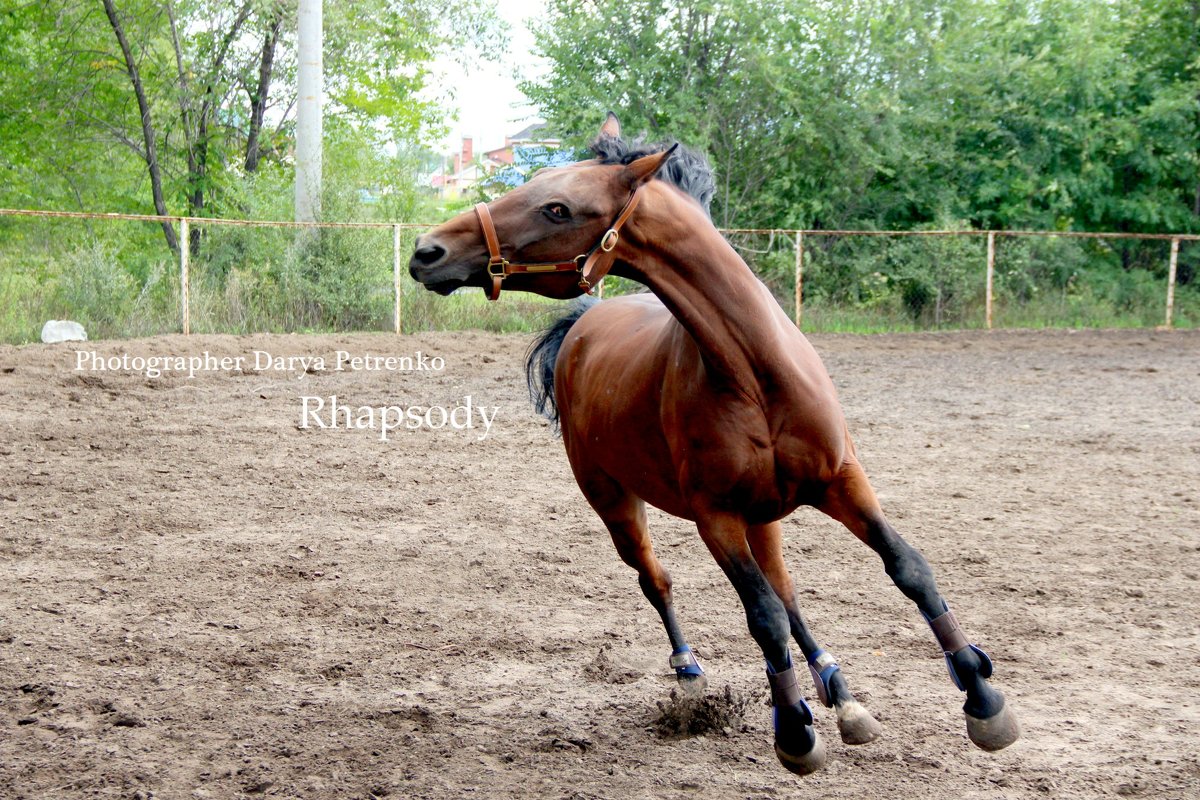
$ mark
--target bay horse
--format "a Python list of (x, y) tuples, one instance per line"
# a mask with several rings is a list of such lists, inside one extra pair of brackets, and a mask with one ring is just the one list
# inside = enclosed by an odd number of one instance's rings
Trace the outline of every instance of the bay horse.
[(711, 173), (703, 159), (685, 149), (627, 143), (611, 113), (592, 146), (597, 158), (538, 172), (531, 180), (489, 204), (481, 204), (418, 237), (408, 270), (429, 289), (446, 295), (462, 286), (480, 286), (495, 300), (502, 287), (560, 298), (579, 297), (610, 272), (644, 284), (650, 292), (581, 304), (547, 330), (532, 347), (526, 369), (536, 404), (558, 424), (572, 470), (586, 499), (605, 524), (622, 560), (637, 571), (640, 588), (661, 618), (672, 648), (669, 664), (682, 684), (703, 690), (705, 672), (685, 639), (672, 604), (671, 577), (653, 552), (644, 504), (696, 523), (701, 538), (743, 602), (748, 629), (762, 651), (772, 700), (775, 752), (782, 765), (800, 775), (822, 767), (826, 754), (798, 684), (788, 642), (793, 636), (804, 654), (820, 702), (836, 709), (840, 735), (852, 745), (879, 737), (882, 727), (854, 697), (834, 657), (819, 645), (801, 614), (794, 585), (783, 558), (781, 520), (801, 505), (813, 506), (841, 523), (881, 557), (886, 573), (922, 613), (945, 657), (951, 679), (966, 696), (963, 707), (969, 739), (984, 750), (999, 750), (1019, 738), (1019, 725), (1000, 691), (988, 684), (993, 662), (966, 635), (940, 593), (926, 559), (901, 537), (886, 519), (857, 457), (831, 380), (814, 349), (709, 219), (706, 206), (712, 194)]

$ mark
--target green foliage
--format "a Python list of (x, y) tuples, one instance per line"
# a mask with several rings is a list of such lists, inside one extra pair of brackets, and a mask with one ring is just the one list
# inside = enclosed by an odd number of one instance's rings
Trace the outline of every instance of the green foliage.
[[(719, 176), (713, 218), (724, 227), (901, 230), (937, 227), (1200, 233), (1200, 0), (900, 0), (833, 4), (824, 0), (552, 0), (538, 40), (553, 70), (523, 88), (542, 107), (554, 129), (576, 145), (587, 142), (606, 109), (614, 109), (628, 131), (698, 145), (708, 152)], [(805, 301), (822, 310), (843, 305), (924, 325), (965, 325), (982, 318), (981, 239), (864, 239), (811, 237)], [(1089, 244), (1063, 240), (1006, 242), (997, 286), (1001, 301), (1059, 307), (1073, 319), (1161, 321), (1164, 255), (1157, 243)], [(744, 254), (782, 299), (791, 296), (791, 255)], [(1183, 259), (1181, 286), (1192, 280), (1194, 262)]]
[(134, 278), (113, 257), (104, 245), (96, 243), (70, 253), (64, 263), (64, 270), (58, 285), (58, 304), (72, 319), (86, 319), (95, 337), (110, 336), (120, 331), (133, 305), (136, 296)]
[(833, 4), (819, 0), (554, 0), (538, 41), (554, 68), (545, 78), (524, 86), (558, 131), (580, 144), (592, 134), (604, 110), (612, 107), (632, 131), (698, 145), (709, 152), (720, 177), (713, 217), (725, 227), (910, 229), (949, 219), (966, 221), (969, 227), (1200, 232), (1200, 58), (1200, 3), (1159, 1), (1095, 3), (1090, 0), (903, 0)]
[[(115, 30), (101, 4), (83, 0), (31, 3), (0, 0), (0, 207), (154, 213), (148, 171), (152, 164), (161, 173), (166, 211), (174, 215), (292, 219), (296, 5), (282, 0), (114, 0), (117, 22), (129, 44), (150, 109), (143, 120)], [(434, 58), (447, 52), (468, 61), (495, 51), (501, 31), (494, 9), (463, 0), (366, 0), (354, 3), (326, 3), (324, 64), (326, 92), (324, 214), (328, 220), (411, 220), (437, 217), (418, 183), (429, 167), (426, 147), (445, 130), (443, 96), (430, 86)], [(192, 226), (191, 290), (194, 330), (378, 329), (391, 326), (391, 231), (327, 231), (306, 239), (292, 231)], [(175, 330), (179, 326), (177, 256), (166, 249), (161, 226), (0, 219), (0, 339), (33, 340), (45, 318), (77, 318), (95, 337)], [(256, 161), (248, 158), (256, 100), (263, 112)], [(149, 159), (142, 123), (151, 129), (157, 157)]]
[[(570, 147), (585, 144), (608, 109), (617, 111), (628, 133), (682, 141), (709, 153), (719, 180), (713, 218), (721, 227), (898, 230), (929, 229), (1200, 232), (1200, 0), (627, 0), (549, 0), (536, 39), (552, 70), (523, 88)], [(147, 95), (167, 211), (200, 216), (291, 219), (295, 4), (273, 0), (114, 0)], [(0, 206), (152, 212), (141, 116), (114, 32), (100, 4), (82, 0), (0, 1)], [(325, 4), (326, 86), (324, 215), (331, 220), (423, 220), (465, 209), (470, 198), (440, 208), (415, 187), (430, 167), (426, 145), (444, 131), (443, 97), (431, 87), (433, 58), (450, 50), (470, 58), (503, 51), (502, 32), (491, 4), (469, 0), (365, 0)], [(388, 231), (328, 231), (308, 239), (286, 230), (193, 226), (192, 317), (197, 330), (387, 329), (391, 322), (391, 246)], [(99, 335), (161, 332), (178, 327), (176, 262), (158, 225), (0, 220), (0, 339), (27, 340), (51, 316), (74, 316)], [(805, 327), (852, 328), (982, 325), (983, 238), (858, 238), (812, 235), (806, 239)], [(1167, 255), (1163, 243), (1000, 237), (995, 265), (998, 324), (1155, 324), (1161, 323)], [(475, 292), (437, 299), (404, 279), (406, 326), (526, 327), (540, 300), (486, 304)], [(734, 241), (787, 308), (792, 304), (794, 263), (790, 239)], [(1200, 323), (1200, 246), (1185, 242), (1179, 254), (1177, 323)], [(248, 158), (256, 99), (265, 105), (256, 163)], [(641, 288), (610, 279), (609, 295)], [(271, 73), (261, 97), (258, 81), (270, 53)]]
[[(267, 211), (285, 218), (291, 217), (291, 146), (295, 96), (295, 4), (277, 0), (114, 0), (118, 17), (144, 84), (168, 213), (198, 216), (240, 217)], [(0, 182), (0, 206), (62, 208), (144, 213), (154, 212), (146, 177), (149, 167), (140, 114), (112, 25), (98, 4), (85, 0), (30, 3), (0, 1)], [(411, 211), (416, 202), (414, 169), (422, 147), (444, 133), (445, 112), (430, 84), (432, 61), (446, 51), (470, 59), (494, 50), (500, 31), (494, 10), (460, 0), (365, 0), (325, 4), (326, 170), (333, 195), (358, 193), (394, 199), (386, 211)], [(258, 139), (260, 158), (252, 170), (246, 165), (254, 100), (266, 106)], [(328, 206), (333, 212), (363, 216), (363, 203), (345, 203), (334, 197)], [(252, 202), (260, 177), (272, 185), (266, 206)], [(259, 98), (259, 75), (269, 63), (267, 94)]]
[(92, 339), (169, 332), (179, 326), (177, 268), (166, 259), (135, 264), (142, 276), (134, 275), (122, 254), (120, 231), (110, 231), (108, 236), (62, 236), (73, 223), (48, 223), (20, 220), (17, 225), (42, 229), (29, 239), (46, 244), (13, 251), (5, 248), (0, 259), (0, 311), (0, 341), (17, 342), (36, 341), (44, 322), (49, 319), (72, 319), (82, 323)]

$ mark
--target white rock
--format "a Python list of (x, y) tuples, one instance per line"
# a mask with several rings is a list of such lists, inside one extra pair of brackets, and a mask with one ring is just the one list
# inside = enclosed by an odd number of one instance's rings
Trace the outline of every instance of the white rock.
[(62, 320), (50, 320), (45, 323), (41, 332), (41, 338), (44, 343), (55, 343), (67, 341), (86, 341), (88, 337), (82, 325), (74, 321)]

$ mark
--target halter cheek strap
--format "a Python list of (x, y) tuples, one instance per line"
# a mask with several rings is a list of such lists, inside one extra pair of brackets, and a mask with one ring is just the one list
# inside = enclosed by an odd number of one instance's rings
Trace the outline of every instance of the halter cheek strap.
[(576, 272), (580, 275), (578, 286), (589, 295), (593, 287), (609, 272), (615, 261), (614, 251), (619, 241), (621, 229), (632, 215), (640, 200), (641, 191), (645, 184), (641, 183), (631, 194), (625, 205), (596, 245), (587, 252), (565, 262), (513, 263), (503, 258), (498, 237), (487, 204), (479, 203), (474, 208), (482, 230), (489, 255), (487, 270), (492, 279), (489, 300), (498, 300), (503, 280), (510, 275), (524, 273)]
[(639, 203), (644, 182), (638, 186), (633, 192), (611, 226), (605, 233), (596, 247), (594, 247), (584, 263), (580, 285), (589, 295), (592, 287), (605, 277), (615, 262), (615, 257), (612, 253), (619, 241), (621, 229), (633, 214)]
[(503, 258), (493, 222), (486, 203), (479, 203), (474, 208), (482, 229), (489, 255), (487, 270), (492, 279), (492, 285), (488, 300), (498, 300), (503, 279), (511, 274), (551, 272), (581, 272), (580, 263), (588, 254), (582, 254), (568, 262), (532, 263), (513, 263)]

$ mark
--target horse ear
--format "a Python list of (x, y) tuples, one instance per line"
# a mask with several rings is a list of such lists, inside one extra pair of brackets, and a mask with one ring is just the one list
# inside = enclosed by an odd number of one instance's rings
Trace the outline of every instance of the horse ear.
[(666, 150), (639, 158), (626, 165), (626, 171), (631, 184), (635, 185), (651, 180), (679, 146), (677, 142)]
[(609, 137), (620, 138), (621, 132), (620, 124), (615, 114), (611, 111), (608, 111), (606, 119), (599, 131), (598, 135), (602, 137), (607, 136)]

